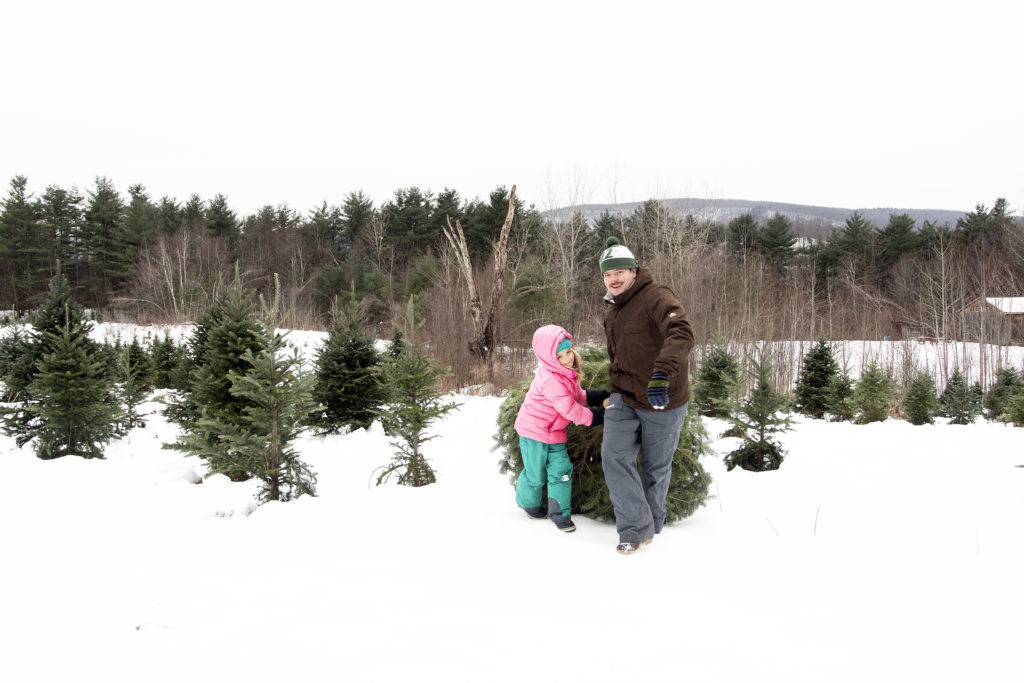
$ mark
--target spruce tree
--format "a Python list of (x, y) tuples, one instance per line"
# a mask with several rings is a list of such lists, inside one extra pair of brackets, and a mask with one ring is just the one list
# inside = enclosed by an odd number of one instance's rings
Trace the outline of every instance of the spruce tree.
[(728, 417), (729, 403), (738, 387), (740, 370), (738, 360), (728, 351), (723, 340), (717, 338), (712, 347), (702, 360), (691, 395), (692, 403), (695, 410), (704, 416), (724, 418)]
[[(211, 424), (242, 423), (245, 409), (254, 406), (249, 398), (232, 394), (230, 372), (245, 375), (251, 367), (246, 351), (256, 354), (263, 350), (269, 335), (255, 315), (255, 293), (243, 288), (237, 276), (235, 282), (214, 303), (193, 332), (192, 366), (187, 389), (181, 397), (168, 399), (168, 416), (179, 424), (187, 436), (168, 446), (202, 458), (212, 453), (223, 454), (216, 448), (221, 438), (218, 430), (209, 428)], [(212, 470), (226, 474), (233, 480), (244, 480), (252, 476), (243, 461), (230, 459), (210, 465)]]
[(839, 368), (827, 340), (821, 338), (804, 357), (795, 392), (795, 406), (799, 411), (812, 417), (820, 419), (830, 410), (834, 391), (834, 384), (839, 376)]
[(261, 327), (262, 337), (257, 351), (247, 347), (242, 354), (244, 372), (234, 368), (228, 371), (229, 391), (240, 403), (240, 414), (204, 410), (193, 429), (182, 440), (194, 454), (205, 458), (212, 472), (225, 474), (235, 479), (240, 471), (256, 477), (263, 482), (259, 497), (261, 501), (291, 500), (302, 495), (315, 495), (316, 476), (291, 445), (306, 425), (315, 406), (312, 396), (312, 378), (301, 371), (301, 358), (297, 351), (287, 354), (284, 335), (276, 331), (280, 300), (275, 296), (274, 302), (263, 308), (269, 320)]
[(888, 416), (888, 410), (895, 397), (895, 387), (889, 376), (880, 369), (877, 365), (872, 363), (865, 370), (855, 386), (852, 398), (852, 404), (857, 424), (865, 424), (877, 421), (884, 421)]
[(852, 420), (855, 414), (855, 409), (853, 404), (854, 382), (846, 372), (840, 372), (831, 385), (829, 394), (830, 416), (831, 421), (847, 421)]
[(68, 323), (56, 332), (48, 332), (50, 351), (38, 362), (38, 370), (28, 390), (33, 399), (26, 409), (37, 418), (31, 422), (29, 430), (18, 437), (19, 444), (34, 438), (33, 446), (38, 457), (46, 460), (73, 454), (86, 458), (103, 458), (103, 447), (118, 434), (116, 424), (121, 418), (121, 411), (116, 401), (113, 387), (106, 364), (98, 354), (96, 345), (87, 338), (90, 324), (71, 320), (69, 315)]
[(934, 414), (939, 405), (934, 380), (929, 373), (919, 373), (910, 384), (906, 395), (903, 401), (903, 411), (912, 424), (917, 425), (930, 424), (934, 423)]
[(408, 346), (401, 355), (386, 362), (384, 368), (384, 375), (390, 401), (385, 409), (377, 411), (386, 433), (394, 439), (390, 442), (396, 449), (395, 456), (390, 464), (381, 467), (377, 482), (378, 486), (395, 474), (398, 484), (417, 487), (435, 483), (436, 477), (423, 452), (423, 445), (437, 436), (429, 433), (431, 424), (459, 406), (453, 402), (446, 402), (437, 387), (440, 378), (448, 374), (448, 370), (439, 366), (416, 346)]
[(1016, 392), (1007, 399), (1005, 406), (1001, 415), (1002, 420), (1013, 424), (1019, 427), (1024, 427), (1024, 388), (1019, 388)]
[(749, 398), (735, 403), (728, 419), (732, 422), (738, 431), (747, 435), (742, 446), (724, 456), (728, 471), (737, 466), (749, 471), (765, 471), (779, 469), (784, 458), (784, 451), (773, 435), (791, 429), (791, 419), (783, 414), (789, 403), (789, 398), (783, 393), (775, 391), (771, 381), (772, 359), (770, 350), (766, 346), (760, 348), (756, 357), (748, 355), (748, 361), (755, 383), (755, 387)]
[(363, 329), (361, 307), (354, 302), (336, 309), (328, 331), (328, 336), (316, 359), (316, 379), (312, 395), (320, 406), (314, 418), (315, 425), (325, 433), (336, 433), (344, 429), (366, 427), (372, 422), (378, 409), (387, 398), (380, 372), (381, 359), (374, 346), (373, 340)]
[(981, 400), (978, 394), (978, 390), (970, 386), (958, 367), (951, 377), (939, 400), (939, 413), (944, 416), (950, 418), (950, 423), (963, 425), (972, 423), (982, 410)]
[(154, 340), (150, 348), (150, 363), (152, 370), (152, 379), (153, 387), (159, 389), (167, 389), (171, 388), (180, 389), (184, 388), (188, 384), (179, 386), (175, 381), (175, 370), (183, 360), (183, 356), (187, 353), (187, 349), (176, 344), (169, 334), (165, 334), (161, 340)]
[[(673, 461), (672, 476), (667, 497), (667, 524), (688, 517), (705, 504), (709, 496), (711, 478), (698, 459), (710, 453), (709, 438), (698, 411), (692, 409), (687, 415)], [(581, 427), (571, 424), (567, 428), (567, 450), (573, 466), (572, 479), (572, 509), (574, 514), (581, 514), (597, 519), (614, 519), (613, 508), (604, 479), (601, 455), (603, 427)], [(500, 405), (494, 450), (500, 450), (499, 472), (508, 475), (513, 488), (523, 467), (518, 436), (513, 426), (530, 384), (528, 380), (509, 389), (508, 397)], [(586, 347), (580, 351), (582, 362), (581, 384), (586, 388), (609, 388), (609, 361), (604, 348)]]

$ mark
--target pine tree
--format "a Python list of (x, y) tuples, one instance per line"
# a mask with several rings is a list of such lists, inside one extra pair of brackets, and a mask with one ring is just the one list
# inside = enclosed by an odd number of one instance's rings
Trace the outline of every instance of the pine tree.
[(1009, 402), (1015, 395), (1024, 391), (1024, 377), (1016, 368), (1004, 367), (996, 370), (996, 380), (990, 387), (983, 400), (983, 404), (988, 418), (994, 420), (1002, 419)]
[[(710, 453), (709, 438), (698, 411), (692, 410), (687, 415), (673, 461), (672, 476), (667, 497), (667, 524), (688, 517), (705, 504), (709, 496), (711, 478), (698, 459)], [(567, 430), (567, 450), (573, 465), (572, 512), (598, 519), (614, 519), (613, 508), (604, 479), (601, 457), (603, 427), (580, 427), (570, 424)], [(508, 395), (500, 407), (494, 449), (503, 452), (498, 471), (508, 475), (513, 487), (523, 467), (518, 436), (513, 425), (531, 382), (526, 381), (509, 389)], [(609, 361), (605, 350), (588, 347), (580, 351), (582, 362), (581, 384), (586, 388), (609, 388)]]
[(772, 435), (787, 431), (791, 428), (791, 419), (781, 414), (789, 406), (789, 398), (784, 394), (776, 391), (771, 383), (772, 359), (770, 350), (763, 346), (756, 357), (748, 356), (748, 360), (755, 383), (755, 388), (747, 400), (735, 403), (728, 419), (739, 431), (748, 435), (741, 447), (726, 455), (725, 461), (728, 471), (737, 466), (750, 471), (765, 471), (779, 469), (784, 458), (784, 451)]
[[(243, 288), (237, 276), (235, 283), (215, 301), (208, 312), (197, 324), (192, 336), (192, 369), (189, 376), (188, 388), (179, 399), (169, 399), (167, 414), (181, 426), (188, 436), (168, 446), (202, 458), (211, 453), (218, 453), (219, 431), (210, 428), (210, 424), (241, 423), (246, 409), (254, 405), (248, 398), (232, 394), (230, 372), (244, 376), (251, 367), (246, 355), (247, 350), (258, 355), (269, 336), (255, 316), (254, 292)], [(242, 462), (229, 459), (225, 462), (209, 463), (212, 470), (226, 474), (235, 481), (251, 477)]]
[(338, 433), (341, 429), (367, 427), (375, 417), (377, 409), (383, 404), (387, 397), (380, 375), (381, 358), (374, 347), (373, 339), (362, 329), (362, 312), (359, 304), (351, 303), (346, 306), (337, 308), (328, 331), (328, 336), (316, 360), (316, 379), (312, 395), (320, 406), (315, 417), (315, 423), (324, 433)]
[(384, 367), (384, 375), (390, 399), (386, 409), (378, 411), (384, 430), (394, 439), (390, 442), (396, 449), (395, 457), (389, 465), (383, 466), (377, 480), (378, 485), (388, 480), (393, 473), (397, 476), (397, 483), (416, 487), (434, 483), (436, 477), (423, 452), (423, 445), (437, 436), (428, 433), (432, 423), (458, 407), (457, 403), (444, 401), (437, 387), (438, 381), (449, 372), (421, 353), (420, 347), (410, 346), (399, 356), (388, 361)]
[(819, 419), (831, 410), (831, 403), (834, 392), (834, 384), (839, 376), (839, 368), (826, 339), (820, 339), (804, 357), (795, 392), (795, 406), (800, 412)]
[(103, 447), (118, 434), (116, 424), (122, 418), (105, 362), (96, 354), (96, 346), (87, 337), (91, 324), (71, 320), (69, 315), (68, 322), (55, 333), (50, 331), (48, 347), (53, 350), (44, 356), (38, 364), (38, 371), (28, 390), (33, 399), (27, 409), (36, 417), (28, 432), (17, 437), (19, 444), (34, 438), (34, 449), (38, 457), (46, 460), (75, 454), (85, 458), (103, 458)]
[(935, 421), (933, 417), (938, 405), (938, 399), (934, 380), (929, 373), (919, 373), (910, 384), (903, 402), (903, 411), (911, 423), (915, 425), (931, 424)]
[[(231, 395), (241, 403), (239, 415), (204, 410), (194, 429), (183, 439), (193, 453), (205, 458), (212, 472), (236, 477), (238, 472), (246, 472), (264, 482), (259, 495), (261, 501), (287, 501), (303, 495), (315, 495), (316, 474), (301, 459), (292, 444), (307, 424), (315, 405), (311, 395), (312, 378), (301, 372), (301, 358), (297, 351), (287, 355), (284, 334), (278, 333), (279, 299), (275, 294), (274, 302), (263, 306), (267, 319), (259, 349), (246, 348), (242, 355), (244, 371), (228, 370)], [(216, 439), (209, 439), (210, 434), (218, 435)]]
[(89, 286), (91, 295), (99, 301), (104, 301), (127, 282), (137, 246), (134, 238), (127, 233), (124, 225), (123, 202), (111, 181), (99, 176), (95, 182), (95, 189), (90, 191), (84, 215), (85, 219), (81, 236), (82, 245), (88, 260)]
[(38, 209), (27, 190), (27, 177), (18, 175), (10, 181), (9, 195), (3, 200), (0, 212), (0, 266), (7, 275), (3, 279), (3, 296), (19, 313), (28, 309), (29, 301), (37, 282), (38, 252), (39, 244), (37, 227)]
[(736, 358), (730, 353), (721, 339), (716, 339), (712, 347), (702, 360), (696, 378), (696, 382), (691, 392), (691, 398), (696, 411), (705, 416), (724, 418), (728, 416), (729, 403), (733, 396), (739, 383), (739, 364)]
[(969, 386), (965, 377), (958, 367), (951, 377), (939, 400), (939, 414), (949, 418), (951, 424), (970, 424), (981, 412), (982, 407), (978, 390)]
[(878, 421), (884, 421), (888, 416), (888, 410), (895, 397), (895, 387), (890, 377), (886, 374), (876, 365), (872, 363), (865, 370), (855, 386), (852, 398), (852, 404), (858, 425)]
[(793, 257), (794, 252), (793, 248), (797, 238), (792, 226), (792, 222), (785, 216), (776, 212), (756, 234), (757, 247), (766, 260), (781, 271)]

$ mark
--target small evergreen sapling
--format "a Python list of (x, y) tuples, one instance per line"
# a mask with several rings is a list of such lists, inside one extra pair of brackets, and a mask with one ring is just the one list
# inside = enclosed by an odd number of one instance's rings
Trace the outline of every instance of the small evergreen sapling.
[(840, 372), (833, 382), (830, 388), (830, 409), (829, 413), (831, 421), (847, 421), (852, 420), (855, 414), (855, 409), (853, 404), (854, 382), (846, 372)]
[(982, 410), (982, 401), (979, 395), (981, 389), (969, 386), (965, 377), (958, 367), (954, 372), (940, 398), (939, 412), (944, 416), (950, 418), (950, 423), (962, 425), (972, 423)]
[(252, 477), (245, 458), (234, 457), (234, 450), (221, 448), (221, 435), (226, 424), (233, 424), (242, 429), (246, 409), (255, 405), (251, 398), (232, 392), (231, 372), (243, 376), (252, 368), (250, 358), (257, 356), (264, 349), (270, 334), (256, 316), (255, 293), (242, 287), (237, 278), (235, 283), (216, 301), (193, 333), (193, 366), (189, 379), (189, 387), (180, 398), (169, 398), (168, 414), (183, 428), (184, 436), (168, 447), (207, 459), (212, 471), (222, 473), (237, 482)]
[(804, 357), (796, 387), (794, 404), (799, 411), (812, 417), (820, 419), (832, 409), (833, 387), (839, 376), (839, 368), (826, 339), (820, 339)]
[(139, 405), (147, 399), (152, 390), (152, 364), (150, 356), (134, 338), (131, 343), (121, 349), (118, 359), (120, 390), (121, 401), (124, 406), (125, 429), (129, 429), (146, 426), (146, 422), (138, 412)]
[(109, 359), (103, 348), (87, 336), (93, 325), (85, 320), (83, 309), (71, 299), (68, 283), (61, 273), (49, 282), (49, 297), (30, 317), (34, 329), (6, 348), (4, 381), (13, 404), (2, 409), (2, 429), (21, 446), (34, 440), (34, 450), (40, 458), (47, 459), (70, 455), (102, 458), (104, 445), (119, 434), (117, 426), (121, 413), (114, 390)]
[(27, 391), (33, 398), (26, 408), (35, 419), (31, 421), (29, 430), (18, 437), (19, 444), (34, 438), (34, 450), (39, 458), (48, 459), (76, 455), (86, 458), (102, 458), (104, 446), (118, 435), (117, 424), (122, 415), (116, 400), (107, 365), (97, 354), (97, 345), (88, 339), (89, 324), (70, 320), (68, 324), (53, 332), (47, 332), (50, 351), (38, 362), (36, 374)]
[(783, 461), (784, 451), (773, 435), (787, 431), (791, 428), (791, 419), (783, 414), (789, 405), (789, 397), (775, 390), (771, 383), (772, 359), (770, 349), (762, 346), (757, 357), (749, 356), (748, 360), (755, 380), (755, 387), (749, 399), (736, 403), (728, 418), (740, 432), (748, 434), (742, 446), (726, 455), (725, 461), (728, 471), (737, 466), (750, 471), (765, 471), (778, 469)]
[(395, 456), (390, 464), (381, 467), (376, 484), (380, 485), (395, 475), (399, 484), (417, 487), (435, 483), (436, 476), (423, 451), (425, 443), (435, 438), (429, 431), (435, 421), (458, 407), (456, 403), (444, 400), (437, 388), (439, 380), (449, 372), (423, 354), (420, 348), (409, 345), (400, 356), (385, 362), (384, 375), (390, 401), (385, 409), (377, 411), (386, 433), (393, 438), (390, 442), (396, 449)]
[(1016, 368), (1004, 367), (996, 370), (996, 380), (990, 387), (984, 398), (983, 403), (987, 418), (993, 420), (1002, 420), (1010, 401), (1015, 395), (1024, 392), (1024, 378)]
[(902, 406), (908, 420), (915, 425), (934, 424), (934, 414), (938, 406), (938, 398), (934, 380), (929, 373), (919, 373), (910, 384)]
[(693, 409), (706, 417), (728, 418), (729, 403), (736, 391), (739, 381), (740, 370), (738, 361), (728, 350), (722, 340), (718, 339), (702, 360), (691, 395)]
[(888, 416), (889, 408), (895, 399), (896, 391), (894, 384), (888, 375), (881, 370), (876, 364), (872, 363), (864, 371), (855, 386), (852, 398), (852, 404), (858, 425), (879, 421), (884, 421)]
[(316, 359), (316, 379), (312, 395), (320, 406), (315, 417), (316, 426), (325, 433), (337, 433), (343, 429), (368, 427), (387, 396), (381, 378), (381, 359), (374, 347), (373, 340), (362, 328), (363, 317), (359, 305), (352, 303), (345, 307), (337, 309), (328, 330), (328, 336)]
[[(312, 377), (301, 372), (301, 357), (297, 351), (288, 352), (284, 335), (276, 331), (279, 326), (279, 299), (276, 295), (272, 303), (262, 305), (267, 321), (261, 327), (264, 332), (257, 351), (247, 347), (242, 354), (244, 372), (232, 369), (227, 372), (231, 395), (240, 401), (240, 415), (229, 415), (224, 412), (205, 411), (183, 441), (192, 453), (205, 458), (212, 472), (235, 476), (242, 471), (263, 481), (259, 496), (260, 501), (288, 501), (303, 495), (315, 495), (316, 476), (291, 445), (307, 425), (315, 404), (312, 398)], [(218, 435), (216, 439), (209, 439), (210, 434)]]

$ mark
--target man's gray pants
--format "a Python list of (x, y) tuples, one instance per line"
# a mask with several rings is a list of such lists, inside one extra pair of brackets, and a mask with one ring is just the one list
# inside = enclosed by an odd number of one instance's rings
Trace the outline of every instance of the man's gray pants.
[[(688, 403), (676, 409), (659, 411), (636, 409), (626, 405), (620, 394), (612, 394), (604, 418), (602, 452), (602, 461), (605, 479), (613, 506), (620, 543), (646, 541), (662, 530), (666, 514), (666, 499), (671, 477), (672, 465), (681, 430), (688, 408)], [(637, 470), (637, 455), (639, 451), (642, 476)]]

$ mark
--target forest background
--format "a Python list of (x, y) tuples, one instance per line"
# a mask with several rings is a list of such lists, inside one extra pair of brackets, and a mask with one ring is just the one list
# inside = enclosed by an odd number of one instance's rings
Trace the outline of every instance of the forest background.
[[(744, 212), (730, 219), (706, 206), (652, 199), (640, 204), (596, 207), (577, 204), (540, 210), (527, 198), (516, 197), (506, 249), (507, 269), (499, 294), (494, 363), (485, 369), (469, 348), (475, 325), (469, 311), (466, 273), (444, 232), (446, 225), (461, 224), (481, 300), (490, 301), (493, 278), (492, 250), (509, 210), (509, 187), (499, 186), (486, 198), (467, 199), (449, 187), (436, 192), (412, 186), (396, 189), (390, 199), (377, 205), (359, 190), (347, 193), (339, 204), (325, 202), (304, 212), (282, 203), (239, 217), (225, 196), (152, 199), (140, 183), (121, 193), (110, 179), (99, 176), (87, 190), (52, 185), (33, 193), (24, 175), (12, 178), (0, 212), (0, 306), (20, 313), (35, 308), (46, 295), (48, 282), (59, 269), (70, 281), (74, 298), (112, 322), (177, 323), (195, 320), (239, 272), (244, 286), (263, 291), (279, 276), (290, 328), (323, 329), (337, 303), (361, 302), (367, 328), (378, 338), (387, 338), (412, 301), (420, 325), (417, 342), (428, 342), (431, 354), (453, 370), (448, 382), (457, 387), (489, 381), (501, 388), (522, 377), (530, 363), (529, 341), (536, 326), (556, 322), (586, 341), (601, 345), (602, 294), (597, 257), (609, 235), (627, 244), (658, 281), (670, 286), (688, 310), (698, 341), (697, 358), (711, 340), (740, 345), (759, 340), (951, 340), (980, 345), (980, 366), (971, 372), (987, 386), (997, 367), (983, 350), (1020, 341), (1011, 322), (974, 306), (980, 299), (1024, 295), (1024, 228), (1004, 198), (975, 208), (954, 221), (920, 220), (905, 211), (892, 210), (883, 225), (854, 210), (844, 221)], [(801, 353), (776, 366), (777, 379), (787, 385), (793, 382)], [(945, 378), (958, 363), (955, 356), (939, 374)]]

